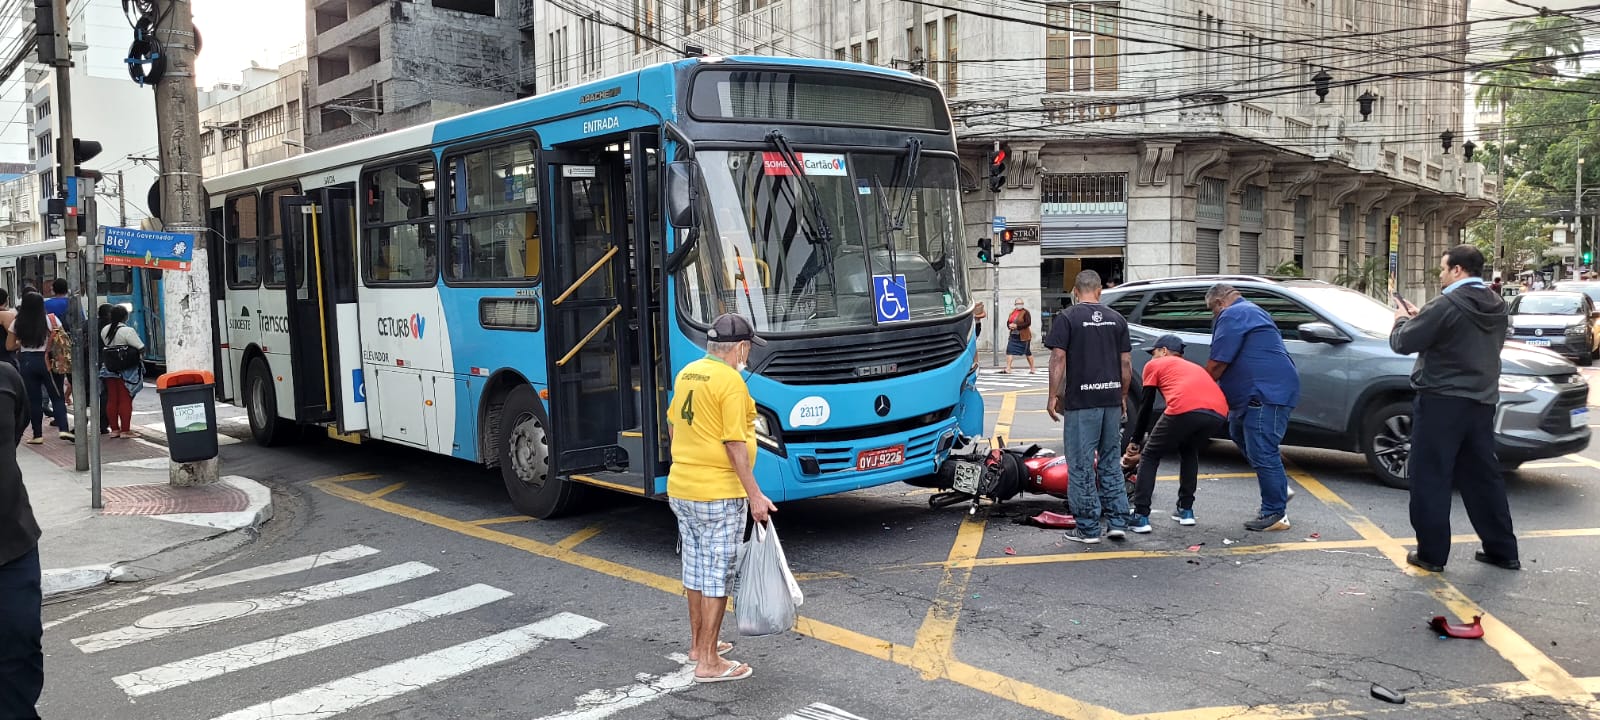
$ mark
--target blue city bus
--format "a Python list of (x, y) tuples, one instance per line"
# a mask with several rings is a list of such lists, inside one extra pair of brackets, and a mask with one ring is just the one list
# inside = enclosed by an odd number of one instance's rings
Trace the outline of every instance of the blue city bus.
[(674, 372), (705, 353), (705, 329), (720, 312), (745, 313), (769, 344), (751, 354), (747, 381), (758, 406), (756, 478), (774, 500), (796, 500), (932, 475), (960, 435), (978, 435), (982, 428), (953, 124), (939, 87), (924, 78), (878, 67), (788, 58), (732, 57), (671, 62), (206, 180), (214, 247), (219, 393), (244, 405), (256, 441), (271, 446), (298, 435), (296, 426), (317, 425), (344, 441), (381, 440), (498, 467), (515, 508), (537, 518), (559, 515), (595, 488), (661, 498), (670, 459), (665, 416)]
[[(97, 281), (97, 302), (124, 305), (130, 314), (128, 322), (146, 342), (145, 361), (156, 368), (164, 363), (164, 326), (162, 322), (163, 289), (160, 270), (109, 266), (103, 267)], [(0, 283), (9, 291), (14, 307), (23, 288), (32, 287), (48, 296), (51, 283), (56, 277), (67, 277), (67, 269), (64, 239), (57, 238), (41, 242), (0, 247)]]

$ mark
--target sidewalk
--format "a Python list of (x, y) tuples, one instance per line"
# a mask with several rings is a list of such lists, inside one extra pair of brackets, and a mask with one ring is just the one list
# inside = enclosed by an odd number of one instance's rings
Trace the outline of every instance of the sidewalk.
[[(258, 482), (238, 476), (225, 476), (214, 486), (175, 489), (168, 484), (166, 448), (144, 439), (111, 439), (101, 436), (103, 510), (90, 509), (90, 473), (74, 471), (74, 445), (57, 439), (54, 430), (47, 428), (44, 445), (19, 445), (16, 456), (42, 533), (40, 546), (45, 597), (88, 588), (109, 581), (135, 581), (169, 573), (253, 540), (254, 530), (273, 516), (271, 490)], [(136, 426), (142, 421), (160, 427), (160, 413), (134, 416)], [(138, 396), (146, 407), (155, 406), (152, 387)], [(138, 427), (139, 433), (164, 439), (164, 434)], [(223, 435), (221, 442), (238, 441)]]

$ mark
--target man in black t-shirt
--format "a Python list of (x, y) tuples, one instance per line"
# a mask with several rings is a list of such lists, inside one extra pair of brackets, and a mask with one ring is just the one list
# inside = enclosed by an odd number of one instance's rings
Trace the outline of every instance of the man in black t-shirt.
[(1107, 537), (1123, 540), (1128, 522), (1128, 504), (1119, 462), (1121, 451), (1121, 423), (1131, 376), (1131, 345), (1127, 323), (1120, 313), (1100, 303), (1101, 279), (1096, 271), (1086, 270), (1077, 275), (1073, 292), (1079, 303), (1055, 317), (1044, 343), (1051, 351), (1049, 370), (1050, 397), (1047, 410), (1053, 421), (1065, 416), (1064, 443), (1069, 464), (1069, 503), (1078, 526), (1064, 535), (1069, 540), (1086, 544), (1100, 543), (1100, 519), (1105, 514), (1109, 527)]

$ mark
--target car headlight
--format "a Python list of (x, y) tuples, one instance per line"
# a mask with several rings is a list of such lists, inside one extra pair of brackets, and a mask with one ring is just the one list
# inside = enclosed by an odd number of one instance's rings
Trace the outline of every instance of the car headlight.
[(1564, 330), (1567, 335), (1578, 335), (1580, 336), (1585, 334), (1587, 330), (1587, 326), (1583, 324), (1571, 325)]
[(758, 412), (754, 424), (754, 428), (758, 444), (774, 451), (780, 450), (780, 445), (773, 431), (773, 427), (767, 415)]
[(1540, 387), (1553, 386), (1552, 380), (1543, 376), (1519, 375), (1506, 375), (1502, 374), (1499, 381), (1499, 390), (1503, 392), (1520, 393), (1530, 391)]

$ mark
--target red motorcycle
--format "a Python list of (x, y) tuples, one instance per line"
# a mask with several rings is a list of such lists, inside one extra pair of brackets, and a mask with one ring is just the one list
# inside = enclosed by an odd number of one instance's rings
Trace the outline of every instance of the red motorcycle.
[[(942, 508), (970, 501), (969, 514), (975, 514), (984, 497), (996, 504), (1009, 500), (1020, 494), (1046, 495), (1066, 501), (1069, 487), (1069, 463), (1066, 457), (1036, 444), (995, 448), (975, 444), (967, 453), (952, 452), (935, 475), (908, 483), (943, 491), (929, 497), (930, 508)], [(1131, 495), (1133, 479), (1137, 472), (1138, 454), (1124, 455), (1121, 463), (1127, 490)], [(1062, 522), (1070, 522), (1070, 516), (1061, 515)]]

